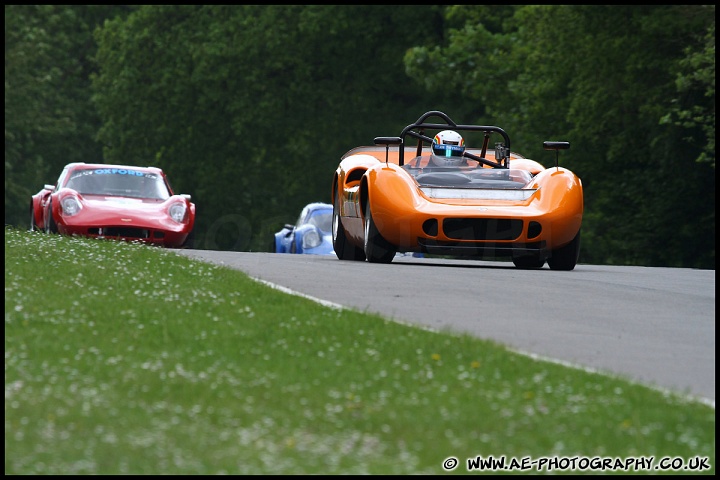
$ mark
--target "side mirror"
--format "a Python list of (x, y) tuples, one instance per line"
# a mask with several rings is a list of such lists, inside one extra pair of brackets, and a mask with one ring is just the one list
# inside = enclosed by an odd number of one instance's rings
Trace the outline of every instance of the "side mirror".
[(559, 165), (559, 150), (564, 150), (570, 148), (570, 143), (563, 141), (546, 141), (542, 143), (545, 150), (556, 150), (556, 169)]
[[(373, 142), (377, 145), (386, 145), (386, 166), (389, 159), (389, 145), (400, 145), (403, 141), (401, 137), (376, 137)], [(400, 164), (402, 165), (402, 160)]]
[(559, 141), (546, 141), (542, 143), (545, 150), (563, 150), (568, 149), (570, 148), (570, 144), (569, 142)]
[(373, 140), (376, 145), (387, 145), (385, 146), (394, 145), (398, 145), (402, 143), (402, 138), (398, 137), (377, 137)]

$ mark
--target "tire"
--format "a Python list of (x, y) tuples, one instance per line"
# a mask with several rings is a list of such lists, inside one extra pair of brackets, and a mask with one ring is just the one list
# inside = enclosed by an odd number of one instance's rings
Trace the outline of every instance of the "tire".
[(372, 263), (390, 263), (397, 252), (397, 248), (386, 240), (378, 231), (371, 214), (370, 205), (368, 200), (365, 211), (365, 227), (364, 252), (368, 261)]
[(580, 249), (580, 230), (578, 232), (572, 241), (566, 245), (552, 251), (550, 256), (547, 260), (549, 266), (551, 270), (570, 271), (574, 269), (578, 262)]
[(273, 236), (271, 242), (269, 245), (268, 251), (271, 253), (277, 253), (276, 246), (276, 241), (274, 235)]
[(33, 233), (36, 229), (37, 231), (36, 227), (34, 215), (34, 210), (32, 201), (31, 200), (30, 207), (30, 226), (29, 231)]
[(356, 247), (348, 242), (345, 231), (340, 218), (339, 201), (339, 194), (336, 193), (333, 205), (332, 239), (333, 248), (339, 260), (364, 261), (365, 259), (365, 252), (360, 248)]
[(186, 249), (194, 249), (195, 238), (195, 234), (194, 230), (191, 230), (183, 244), (181, 248)]
[(523, 256), (513, 257), (512, 261), (517, 268), (524, 269), (538, 269), (543, 267), (545, 263), (544, 259), (536, 256), (528, 255)]
[(48, 207), (48, 218), (46, 219), (46, 223), (45, 232), (48, 234), (58, 234), (58, 228), (53, 216), (52, 203), (50, 203)]

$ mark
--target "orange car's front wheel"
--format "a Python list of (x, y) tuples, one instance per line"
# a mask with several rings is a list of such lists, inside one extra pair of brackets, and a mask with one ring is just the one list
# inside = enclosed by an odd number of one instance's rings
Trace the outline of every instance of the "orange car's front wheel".
[(365, 211), (364, 240), (364, 250), (367, 260), (372, 263), (390, 263), (394, 257), (397, 251), (396, 247), (387, 241), (378, 231), (371, 214), (370, 205), (368, 201)]
[(549, 266), (552, 270), (569, 271), (574, 269), (579, 259), (580, 245), (580, 229), (571, 242), (564, 246), (557, 249), (553, 250), (547, 260)]

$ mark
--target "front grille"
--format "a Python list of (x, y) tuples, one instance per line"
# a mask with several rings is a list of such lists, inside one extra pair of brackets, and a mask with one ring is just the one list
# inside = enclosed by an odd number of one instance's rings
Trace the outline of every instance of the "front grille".
[(91, 228), (87, 231), (92, 235), (96, 235), (109, 238), (145, 239), (151, 238), (152, 232), (147, 229), (132, 227), (103, 227), (101, 228)]
[(448, 238), (460, 240), (492, 241), (507, 240), (513, 240), (517, 238), (521, 235), (523, 227), (523, 221), (515, 219), (496, 219), (474, 218), (451, 218), (444, 220), (442, 225), (443, 231)]

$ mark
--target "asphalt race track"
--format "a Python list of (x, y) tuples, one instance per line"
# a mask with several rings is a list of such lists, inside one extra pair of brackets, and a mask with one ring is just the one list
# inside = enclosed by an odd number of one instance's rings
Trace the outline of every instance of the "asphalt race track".
[(500, 342), (518, 351), (615, 375), (663, 389), (669, 389), (697, 397), (715, 406), (715, 271), (674, 268), (580, 265), (570, 272), (551, 271), (547, 266), (540, 270), (518, 270), (509, 262), (432, 259), (399, 256), (387, 265), (337, 260), (335, 256), (298, 255), (200, 250), (177, 250), (179, 254), (241, 270), (251, 277), (333, 304), (380, 314), (388, 318), (437, 330), (464, 332)]

